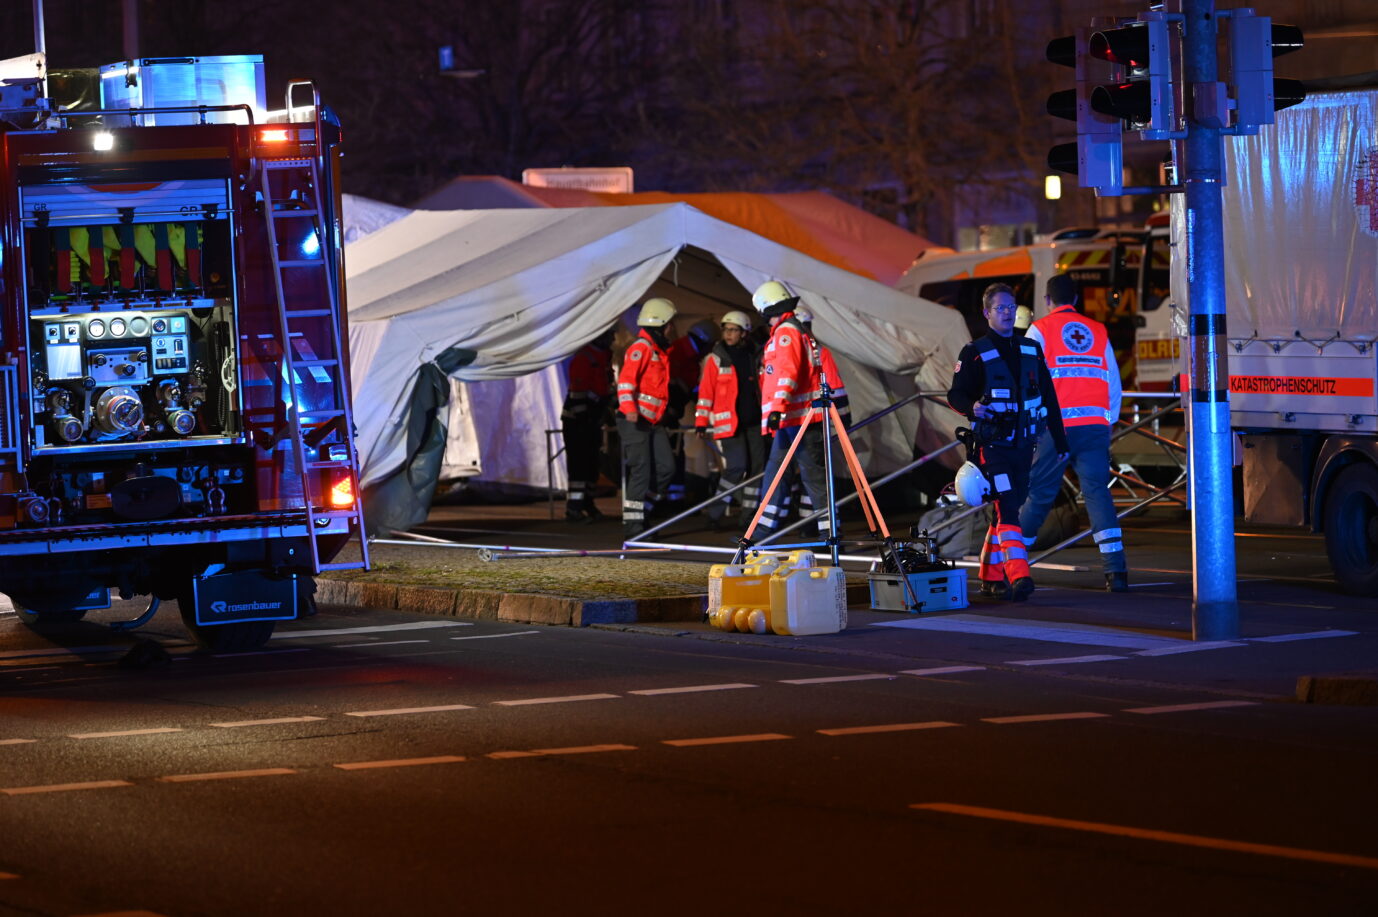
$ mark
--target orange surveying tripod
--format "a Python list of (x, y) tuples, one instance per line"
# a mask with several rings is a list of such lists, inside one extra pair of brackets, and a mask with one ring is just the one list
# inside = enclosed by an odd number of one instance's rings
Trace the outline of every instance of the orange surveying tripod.
[(830, 535), (822, 541), (793, 544), (780, 548), (825, 547), (829, 549), (833, 567), (840, 564), (840, 542), (833, 474), (832, 439), (836, 431), (851, 478), (858, 493), (872, 539), (879, 540), (881, 558), (889, 568), (900, 574), (906, 588), (917, 605), (917, 598), (905, 572), (906, 553), (891, 535), (833, 399), (833, 391), (822, 366), (816, 339), (810, 333), (806, 338), (813, 364), (820, 372), (820, 397), (812, 402), (798, 434), (790, 445), (778, 470), (762, 496), (754, 516), (738, 543), (739, 547), (733, 559), (734, 564), (742, 564), (746, 551), (754, 547), (751, 538), (765, 510), (790, 467), (791, 462), (816, 414), (820, 412), (824, 430), (825, 452), (825, 476)]

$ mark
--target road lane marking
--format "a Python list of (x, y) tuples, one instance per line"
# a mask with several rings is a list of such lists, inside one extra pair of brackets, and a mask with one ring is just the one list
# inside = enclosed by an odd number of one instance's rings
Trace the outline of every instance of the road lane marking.
[(346, 712), (342, 715), (354, 717), (369, 717), (414, 714), (474, 709), (471, 705), (457, 704), (445, 705), (419, 707), (385, 709), (379, 710)]
[(614, 751), (625, 751), (636, 750), (636, 746), (621, 744), (602, 744), (594, 745), (539, 749), (531, 749), (532, 754), (539, 755), (562, 755), (596, 753)]
[(945, 674), (952, 674), (964, 672), (983, 671), (987, 668), (984, 666), (976, 666), (957, 665), (951, 666), (917, 669), (901, 670), (900, 674), (905, 674), (919, 676), (925, 676)]
[(922, 803), (909, 806), (915, 809), (1073, 830), (1212, 849), (1350, 866), (1378, 871), (1378, 858), (1284, 846), (1248, 842), (1152, 829), (1070, 819), (947, 803)]
[(744, 683), (724, 683), (722, 684), (702, 685), (666, 688), (634, 690), (626, 693), (633, 695), (652, 696), (729, 690), (758, 687), (757, 685)]
[(455, 627), (474, 626), (473, 622), (441, 621), (425, 621), (399, 624), (311, 630), (286, 630), (274, 634), (274, 638), (283, 639), (377, 633)]
[(336, 768), (347, 771), (371, 769), (415, 766), (448, 763), (456, 763), (465, 761), (464, 756), (443, 755), (438, 756), (404, 759), (382, 760), (344, 763), (332, 765)]
[(27, 744), (35, 743), (39, 740), (28, 738), (10, 738), (8, 739), (0, 739), (0, 746)]
[(537, 752), (512, 750), (510, 751), (499, 751), (486, 754), (487, 758), (498, 760), (533, 757), (540, 756)]
[(57, 792), (133, 786), (130, 782), (121, 780), (98, 781), (5, 788), (0, 788), (0, 792), (10, 796)]
[(526, 631), (495, 634), (486, 634), (461, 637), (451, 637), (450, 640), (455, 641), (466, 640), (489, 639), (511, 637), (542, 633), (538, 630), (530, 630)]
[(1070, 712), (1064, 713), (1024, 715), (983, 718), (982, 722), (997, 724), (1012, 724), (1034, 722), (1099, 718), (1106, 717), (1110, 714), (1095, 712)]
[(0, 880), (11, 880), (20, 878), (21, 877), (17, 874), (5, 872), (0, 872)]
[(313, 651), (309, 648), (283, 648), (279, 649), (264, 650), (241, 652), (212, 654), (212, 658), (222, 659), (225, 658), (233, 658), (308, 652)]
[(834, 676), (799, 679), (779, 680), (783, 684), (804, 685), (879, 680), (895, 680), (896, 676), (891, 674), (876, 673), (872, 674), (865, 674), (842, 676)]
[(756, 734), (683, 739), (663, 740), (662, 744), (678, 747), (686, 747), (781, 740), (793, 738), (791, 736), (775, 733)]
[(1024, 619), (1009, 619), (970, 614), (955, 614), (937, 618), (875, 623), (871, 626), (891, 627), (1033, 640), (1047, 642), (1065, 643), (1126, 649), (1149, 649), (1182, 644), (1180, 639), (1159, 637), (1092, 625), (1074, 627)]
[(1127, 708), (1123, 712), (1147, 715), (1202, 710), (1232, 708), (1236, 707), (1257, 705), (1256, 701), (1238, 700), (1225, 700), (1221, 701), (1133, 708)]
[(493, 702), (497, 705), (508, 706), (517, 706), (573, 702), (603, 699), (614, 699), (619, 696), (615, 694), (601, 693), (595, 694), (549, 697)]
[(282, 775), (292, 775), (298, 773), (294, 768), (262, 768), (236, 771), (200, 773), (162, 776), (156, 779), (160, 782), (174, 783), (249, 778)]
[(234, 728), (256, 726), (300, 723), (325, 720), (325, 717), (313, 716), (300, 716), (242, 721), (209, 723), (208, 726), (219, 728)]
[(164, 734), (182, 732), (182, 728), (164, 727), (162, 728), (151, 728), (131, 730), (74, 734), (70, 734), (68, 738), (81, 740), (145, 735)]
[(409, 644), (430, 643), (431, 641), (427, 639), (412, 640), (384, 641), (344, 644), (331, 644), (330, 648), (351, 648), (388, 646)]
[(1141, 588), (1163, 586), (1175, 586), (1180, 583), (1173, 581), (1171, 582), (1136, 583), (1129, 584), (1131, 588)]
[(1121, 660), (1128, 657), (1117, 655), (1086, 655), (1082, 656), (1018, 660), (1008, 660), (1007, 664), (1022, 666), (1034, 666), (1060, 664), (1075, 664), (1117, 660)]
[(943, 721), (930, 721), (924, 722), (836, 728), (816, 730), (820, 734), (831, 736), (841, 736), (932, 729), (958, 726), (962, 724)]
[(1357, 635), (1357, 632), (1342, 630), (1327, 630), (1323, 631), (1276, 635), (1263, 637), (1245, 638), (1251, 642), (1266, 643), (1274, 643)]
[(1169, 647), (1138, 651), (1133, 655), (1150, 657), (1188, 653), (1230, 647), (1246, 646), (1244, 642), (1223, 640), (1221, 641), (1205, 641), (1185, 644), (1181, 646)]
[(125, 911), (105, 912), (81, 915), (76, 915), (76, 917), (166, 917), (162, 913), (145, 910), (141, 910), (129, 911)]

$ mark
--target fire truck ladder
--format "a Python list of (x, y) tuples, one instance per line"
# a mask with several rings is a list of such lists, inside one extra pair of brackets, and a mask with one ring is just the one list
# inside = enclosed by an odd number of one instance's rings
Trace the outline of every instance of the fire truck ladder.
[[(352, 441), (354, 423), (346, 381), (336, 282), (326, 258), (333, 247), (327, 244), (320, 179), (324, 149), (318, 97), (315, 106), (315, 133), (318, 155), (283, 159), (261, 158), (261, 188), (275, 287), (282, 344), (282, 373), (286, 390), (286, 414), (302, 490), (313, 571), (317, 572), (368, 567), (368, 546), (364, 531), (358, 459)], [(346, 519), (359, 535), (361, 559), (356, 561), (321, 563), (320, 532), (338, 519)], [(282, 259), (278, 246), (279, 222), (311, 219), (320, 257), (300, 259)], [(325, 307), (291, 308), (284, 293), (284, 274), (289, 271), (320, 272), (327, 295)], [(347, 469), (355, 492), (349, 509), (334, 509), (324, 505), (327, 495), (319, 482), (326, 474)], [(348, 452), (343, 457), (320, 454), (312, 459), (302, 428), (304, 424), (320, 431), (317, 444), (332, 427), (339, 425)], [(298, 370), (305, 370), (321, 380), (323, 371), (330, 381), (330, 402), (320, 407), (301, 409)], [(296, 187), (310, 187), (311, 196), (302, 202), (306, 207), (280, 209), (273, 196), (275, 173), (294, 173)], [(330, 328), (329, 353), (295, 354), (294, 343), (308, 341), (300, 324), (325, 318)]]

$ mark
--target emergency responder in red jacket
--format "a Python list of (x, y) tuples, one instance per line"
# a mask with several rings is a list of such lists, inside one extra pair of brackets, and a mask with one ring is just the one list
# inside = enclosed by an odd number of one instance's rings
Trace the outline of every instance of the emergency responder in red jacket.
[(1056, 450), (1064, 456), (1068, 449), (1052, 381), (1038, 343), (1014, 332), (1016, 305), (1012, 289), (1004, 283), (992, 283), (983, 293), (983, 311), (990, 328), (986, 335), (966, 345), (960, 352), (948, 398), (951, 407), (968, 416), (978, 450), (970, 459), (979, 466), (995, 496), (996, 514), (982, 551), (980, 573), (982, 595), (1025, 600), (1034, 590), (1018, 513), (1026, 497), (1035, 447), (1046, 427)]
[[(771, 323), (772, 332), (764, 353), (761, 381), (763, 429), (774, 436), (762, 481), (768, 486), (783, 463), (787, 451), (799, 433), (805, 417), (811, 413), (815, 415), (793, 457), (813, 506), (818, 509), (827, 507), (827, 486), (825, 474), (826, 445), (820, 409), (811, 406), (821, 395), (820, 379), (821, 361), (814, 341), (793, 314), (799, 298), (778, 281), (768, 281), (760, 286), (753, 296), (753, 304)], [(783, 495), (778, 487), (762, 515), (760, 526), (767, 534), (779, 525), (784, 507)], [(818, 520), (820, 534), (825, 540), (832, 535), (829, 518), (825, 515)], [(843, 386), (840, 376), (829, 385)]]
[(631, 538), (645, 530), (648, 494), (666, 489), (674, 472), (674, 460), (664, 424), (673, 421), (668, 412), (669, 390), (669, 370), (666, 329), (677, 310), (670, 300), (658, 297), (647, 300), (638, 313), (637, 324), (641, 330), (637, 338), (626, 350), (618, 377), (617, 390), (619, 418), (617, 424), (622, 446), (625, 475), (622, 516), (625, 536)]
[(568, 521), (591, 522), (603, 516), (594, 503), (594, 489), (599, 476), (599, 454), (602, 447), (604, 415), (611, 392), (611, 347), (616, 329), (611, 328), (576, 352), (569, 365), (569, 385), (561, 416), (564, 446), (569, 481), (565, 515)]
[[(1026, 335), (1041, 344), (1056, 393), (1070, 453), (1091, 522), (1094, 541), (1100, 552), (1107, 590), (1119, 593), (1128, 589), (1127, 564), (1121, 530), (1110, 491), (1110, 432), (1120, 413), (1121, 385), (1118, 365), (1105, 325), (1078, 312), (1079, 288), (1070, 274), (1057, 274), (1046, 283), (1046, 300), (1051, 311), (1033, 323)], [(1030, 478), (1029, 495), (1019, 515), (1025, 543), (1031, 546), (1060, 488), (1067, 460), (1059, 457), (1046, 432), (1038, 447)]]
[[(814, 337), (814, 343), (818, 349), (819, 368), (826, 379), (843, 426), (850, 426), (852, 418), (852, 400), (847, 397), (847, 386), (842, 383), (842, 374), (838, 369), (832, 352)], [(776, 516), (776, 523), (788, 520), (791, 506), (798, 505), (800, 518), (813, 515), (813, 502), (799, 477), (799, 473), (792, 468), (780, 482), (782, 503), (780, 511)], [(794, 307), (794, 317), (809, 335), (813, 336), (813, 314), (806, 305), (801, 304)]]
[[(728, 491), (749, 476), (759, 474), (764, 466), (766, 442), (760, 431), (761, 402), (757, 366), (757, 351), (747, 340), (752, 324), (746, 313), (734, 310), (725, 314), (721, 322), (722, 338), (705, 359), (699, 384), (694, 427), (701, 438), (712, 437), (722, 453), (726, 465), (719, 479), (719, 491)], [(712, 529), (717, 530), (733, 497), (728, 495), (705, 510)], [(742, 489), (740, 502), (744, 510), (754, 510), (759, 494), (759, 483)]]

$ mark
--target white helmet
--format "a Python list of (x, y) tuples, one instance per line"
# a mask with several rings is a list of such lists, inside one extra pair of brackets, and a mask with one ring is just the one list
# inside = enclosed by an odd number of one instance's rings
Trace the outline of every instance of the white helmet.
[(642, 306), (637, 317), (637, 325), (641, 327), (662, 327), (669, 323), (677, 313), (676, 307), (670, 300), (658, 297), (647, 300)]
[(1015, 328), (1021, 331), (1026, 331), (1032, 323), (1033, 319), (1033, 313), (1030, 307), (1020, 304), (1016, 310)]
[(753, 306), (767, 318), (789, 311), (797, 304), (798, 298), (792, 293), (780, 282), (772, 280), (764, 283), (757, 288), (752, 298)]
[(974, 507), (982, 505), (990, 491), (990, 484), (981, 469), (969, 460), (961, 466), (956, 475), (954, 483), (956, 492), (959, 498), (969, 506)]
[(725, 314), (722, 318), (719, 324), (722, 325), (732, 324), (738, 326), (745, 332), (750, 332), (752, 325), (750, 317), (744, 311), (734, 310)]
[(814, 319), (813, 313), (804, 304), (800, 304), (794, 307), (794, 315), (796, 320), (804, 324), (810, 324)]

